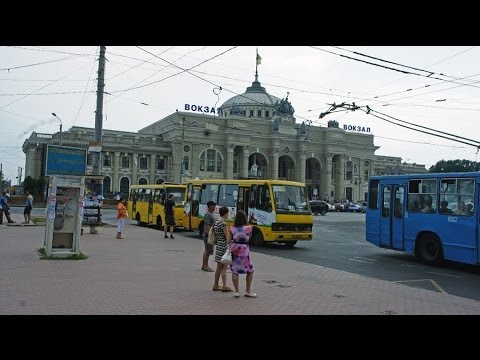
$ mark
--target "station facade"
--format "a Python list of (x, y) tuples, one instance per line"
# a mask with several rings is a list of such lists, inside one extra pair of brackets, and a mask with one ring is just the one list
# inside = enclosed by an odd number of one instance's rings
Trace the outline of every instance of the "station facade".
[[(306, 183), (309, 197), (319, 199), (360, 201), (365, 200), (369, 176), (381, 174), (416, 173), (428, 172), (423, 165), (401, 163), (401, 157), (378, 156), (374, 153), (379, 147), (374, 145), (374, 136), (368, 133), (340, 128), (337, 121), (328, 121), (328, 127), (315, 126), (295, 118), (294, 109), (287, 96), (282, 99), (269, 94), (261, 85), (256, 74), (254, 83), (244, 93), (230, 98), (216, 110), (192, 104), (185, 104), (185, 111), (177, 111), (141, 129), (137, 133), (103, 129), (100, 163), (105, 195), (119, 191), (126, 194), (132, 184), (171, 182), (184, 182), (191, 178), (223, 178), (230, 179), (254, 177), (268, 179), (283, 179)], [(51, 144), (87, 148), (94, 138), (95, 129), (75, 126), (61, 135), (33, 133), (23, 144), (23, 150), (26, 155), (25, 176), (37, 177), (44, 176), (46, 144)], [(87, 160), (87, 173), (91, 175), (93, 168), (90, 153)]]

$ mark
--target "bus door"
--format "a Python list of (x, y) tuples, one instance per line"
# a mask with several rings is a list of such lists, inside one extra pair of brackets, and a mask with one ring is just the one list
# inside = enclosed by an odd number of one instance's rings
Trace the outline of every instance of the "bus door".
[(193, 185), (192, 187), (191, 196), (191, 200), (190, 205), (191, 203), (189, 218), (189, 228), (192, 229), (198, 229), (200, 224), (199, 211), (201, 195), (201, 189), (202, 189), (201, 185)]
[(256, 205), (256, 200), (258, 188), (258, 184), (252, 184), (248, 193), (248, 208), (246, 213), (249, 225), (250, 224), (256, 224), (256, 215), (255, 211)]
[(381, 231), (380, 245), (387, 248), (400, 249), (404, 248), (403, 236), (405, 197), (405, 186), (397, 184), (381, 184), (380, 190), (381, 194), (381, 219), (380, 223)]
[(137, 201), (138, 191), (137, 189), (132, 189), (131, 192), (131, 196), (130, 196), (132, 203), (132, 216), (135, 216), (136, 210), (136, 205)]
[(245, 214), (248, 214), (249, 191), (249, 188), (239, 186), (238, 190), (237, 203), (237, 210), (241, 210), (245, 212)]
[(154, 199), (153, 194), (154, 196), (154, 191), (151, 189), (146, 189), (145, 192), (146, 197), (147, 195), (148, 203), (148, 212), (147, 221), (148, 223), (152, 223), (153, 221), (152, 217), (153, 213), (153, 205)]

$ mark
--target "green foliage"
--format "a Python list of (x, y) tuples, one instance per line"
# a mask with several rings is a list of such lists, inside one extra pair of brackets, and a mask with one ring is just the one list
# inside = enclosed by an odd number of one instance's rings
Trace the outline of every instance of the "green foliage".
[(40, 257), (40, 259), (45, 260), (83, 260), (88, 259), (88, 256), (81, 252), (78, 254), (73, 254), (67, 257), (47, 257), (45, 248), (43, 246), (42, 248), (38, 248), (37, 251)]
[(480, 171), (480, 163), (478, 162), (463, 159), (449, 160), (445, 160), (441, 160), (434, 165), (430, 167), (429, 172), (432, 173), (462, 172)]
[(31, 194), (35, 196), (35, 195), (39, 196), (43, 195), (45, 183), (46, 183), (45, 178), (41, 176), (37, 179), (32, 178), (31, 176), (27, 176), (24, 180), (23, 185), (25, 193), (27, 190), (31, 192)]

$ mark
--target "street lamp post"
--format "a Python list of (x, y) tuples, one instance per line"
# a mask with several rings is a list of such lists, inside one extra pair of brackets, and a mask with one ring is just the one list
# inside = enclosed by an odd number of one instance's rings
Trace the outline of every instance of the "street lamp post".
[(60, 121), (60, 145), (62, 145), (62, 125), (63, 127), (62, 121), (54, 112), (50, 113)]
[(182, 117), (182, 142), (181, 147), (182, 147), (181, 151), (182, 155), (180, 165), (180, 175), (179, 184), (183, 184), (184, 171), (185, 163), (185, 153), (189, 151), (190, 151), (190, 147), (185, 145), (185, 126), (192, 127), (197, 125), (197, 121), (189, 122), (185, 123), (185, 117)]

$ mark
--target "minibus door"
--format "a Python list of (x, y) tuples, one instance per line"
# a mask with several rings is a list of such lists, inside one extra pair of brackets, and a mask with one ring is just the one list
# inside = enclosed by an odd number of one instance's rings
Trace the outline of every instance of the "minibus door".
[(153, 221), (153, 209), (154, 195), (154, 191), (151, 189), (147, 189), (147, 190), (149, 194), (148, 214), (148, 223), (150, 223), (150, 225)]

